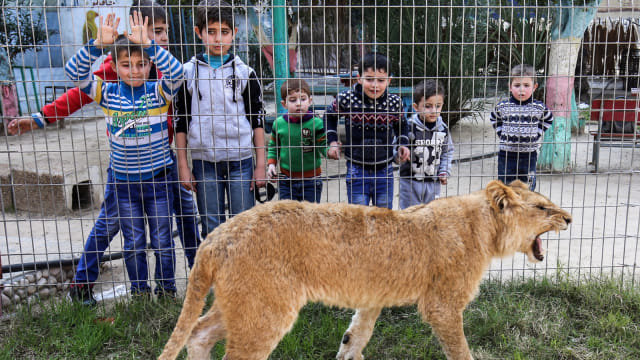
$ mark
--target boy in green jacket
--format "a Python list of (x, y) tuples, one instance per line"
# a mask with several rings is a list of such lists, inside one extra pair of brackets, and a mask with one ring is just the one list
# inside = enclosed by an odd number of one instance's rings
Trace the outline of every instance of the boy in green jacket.
[[(313, 202), (320, 202), (323, 184), (320, 178), (321, 172), (321, 156), (326, 157), (327, 151), (326, 135), (322, 119), (316, 116), (309, 108), (312, 102), (310, 87), (303, 79), (289, 79), (282, 84), (281, 90), (282, 105), (287, 109), (287, 113), (275, 120), (268, 146), (267, 160), (268, 166), (267, 174), (270, 179), (279, 178), (279, 198)], [(277, 165), (279, 161), (281, 176), (278, 176)]]

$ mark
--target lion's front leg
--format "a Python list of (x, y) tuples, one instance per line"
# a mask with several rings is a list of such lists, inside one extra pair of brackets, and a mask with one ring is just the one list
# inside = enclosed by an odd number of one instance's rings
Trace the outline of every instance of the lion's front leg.
[(362, 352), (371, 337), (375, 324), (376, 320), (381, 312), (381, 308), (374, 308), (370, 309), (357, 309), (353, 317), (350, 325), (343, 336), (339, 351), (336, 357), (339, 360), (362, 360), (363, 358)]
[(441, 312), (437, 311), (426, 312), (422, 311), (425, 320), (429, 322), (435, 334), (439, 341), (448, 360), (473, 360), (463, 330), (463, 320), (462, 311), (446, 310)]

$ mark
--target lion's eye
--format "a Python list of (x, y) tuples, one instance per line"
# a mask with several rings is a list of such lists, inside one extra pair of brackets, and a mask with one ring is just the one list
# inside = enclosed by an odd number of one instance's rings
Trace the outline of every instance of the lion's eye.
[(546, 207), (542, 205), (538, 205), (537, 208), (541, 210), (546, 211)]

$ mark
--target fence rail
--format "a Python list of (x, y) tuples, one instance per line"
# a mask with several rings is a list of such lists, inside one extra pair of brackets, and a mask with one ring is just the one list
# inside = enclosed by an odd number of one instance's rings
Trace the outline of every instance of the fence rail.
[[(359, 2), (302, 0), (286, 2), (286, 24), (275, 23), (272, 14), (279, 9), (266, 0), (234, 1), (237, 32), (231, 50), (254, 69), (262, 87), (261, 99), (269, 125), (279, 115), (279, 83), (286, 77), (277, 73), (273, 65), (283, 54), (274, 48), (285, 44), (292, 78), (303, 78), (312, 86), (313, 108), (321, 117), (337, 93), (359, 82), (356, 65), (366, 52), (377, 51), (389, 57), (390, 90), (402, 96), (405, 116), (413, 113), (413, 86), (427, 78), (439, 80), (445, 87), (444, 120), (448, 123), (455, 148), (449, 181), (441, 190), (441, 196), (453, 196), (478, 190), (497, 177), (498, 140), (489, 115), (498, 101), (509, 98), (509, 70), (519, 62), (535, 65), (540, 86), (533, 96), (544, 101), (550, 99), (549, 80), (553, 76), (576, 78), (578, 103), (565, 116), (566, 108), (550, 107), (556, 119), (553, 139), (545, 138), (542, 148), (568, 158), (562, 170), (539, 165), (537, 190), (571, 212), (575, 221), (567, 232), (545, 235), (547, 259), (538, 265), (527, 264), (521, 255), (493, 263), (487, 276), (500, 278), (552, 276), (564, 272), (583, 278), (621, 272), (636, 284), (640, 279), (639, 259), (640, 205), (640, 153), (637, 147), (598, 147), (599, 169), (593, 169), (594, 139), (590, 134), (602, 125), (590, 118), (590, 100), (625, 98), (640, 109), (638, 92), (640, 49), (638, 30), (640, 4), (633, 0), (619, 17), (609, 9), (586, 26), (583, 39), (569, 38), (581, 56), (574, 67), (549, 63), (555, 25), (561, 21), (556, 12), (568, 9), (551, 5), (531, 7), (477, 1), (477, 7), (458, 0), (423, 6), (414, 1), (363, 1)], [(3, 212), (0, 233), (0, 261), (7, 305), (40, 294), (65, 293), (99, 214), (109, 182), (110, 154), (109, 130), (99, 105), (83, 103), (82, 110), (66, 116), (66, 127), (49, 126), (10, 137), (6, 125), (18, 115), (29, 116), (73, 84), (62, 76), (64, 62), (82, 46), (82, 25), (99, 22), (90, 12), (103, 16), (112, 11), (124, 17), (129, 12), (128, 0), (91, 3), (78, 1), (37, 6), (23, 0), (3, 3), (0, 19), (0, 60), (0, 85), (15, 84), (20, 114), (2, 113), (4, 128), (0, 143), (0, 206)], [(167, 1), (168, 49), (184, 63), (205, 48), (194, 30), (192, 2)], [(95, 291), (113, 294), (121, 285), (131, 286), (124, 263), (125, 239), (119, 234), (108, 244)], [(322, 202), (347, 202), (346, 163), (344, 156), (339, 160), (322, 159)], [(182, 292), (189, 269), (180, 237), (175, 237), (175, 276)], [(44, 117), (57, 118), (61, 108), (72, 107), (72, 100), (64, 98)], [(285, 30), (287, 44), (274, 43), (274, 32)], [(238, 72), (228, 86), (250, 80)], [(398, 209), (398, 174), (396, 165), (394, 207)], [(12, 93), (3, 86), (3, 104), (7, 105)], [(199, 95), (220, 106), (216, 97), (206, 93)], [(220, 152), (230, 150), (219, 143), (209, 150)], [(211, 78), (199, 82), (200, 89), (215, 81)], [(553, 71), (564, 66), (571, 70), (558, 74)], [(149, 270), (155, 266), (154, 256), (149, 256)], [(225, 114), (237, 120), (236, 109)], [(128, 28), (128, 21), (121, 22), (119, 31)], [(91, 68), (97, 70), (103, 58)]]

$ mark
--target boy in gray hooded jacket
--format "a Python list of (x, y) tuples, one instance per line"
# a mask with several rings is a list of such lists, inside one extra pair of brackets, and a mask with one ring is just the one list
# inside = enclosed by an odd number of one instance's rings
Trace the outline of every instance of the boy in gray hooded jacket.
[(448, 128), (440, 116), (444, 102), (445, 96), (444, 87), (436, 80), (427, 80), (418, 84), (414, 89), (413, 98), (414, 102), (413, 107), (415, 111), (408, 123), (411, 157), (410, 161), (403, 163), (400, 168), (399, 192), (400, 208), (402, 209), (419, 204), (425, 204), (439, 197), (440, 193), (440, 185), (446, 185), (449, 175), (454, 148)]
[[(266, 165), (264, 131), (264, 115), (260, 82), (254, 70), (229, 51), (237, 30), (234, 26), (233, 8), (223, 1), (201, 0), (195, 12), (195, 33), (202, 40), (206, 51), (194, 57), (184, 65), (186, 80), (176, 102), (176, 144), (181, 185), (188, 189), (196, 191), (198, 208), (201, 218), (203, 238), (226, 220), (225, 204), (228, 199), (230, 217), (254, 206), (254, 187), (264, 187), (266, 183)], [(187, 161), (187, 146), (191, 152), (192, 170)], [(254, 170), (253, 157), (254, 149), (256, 154), (256, 164)]]

